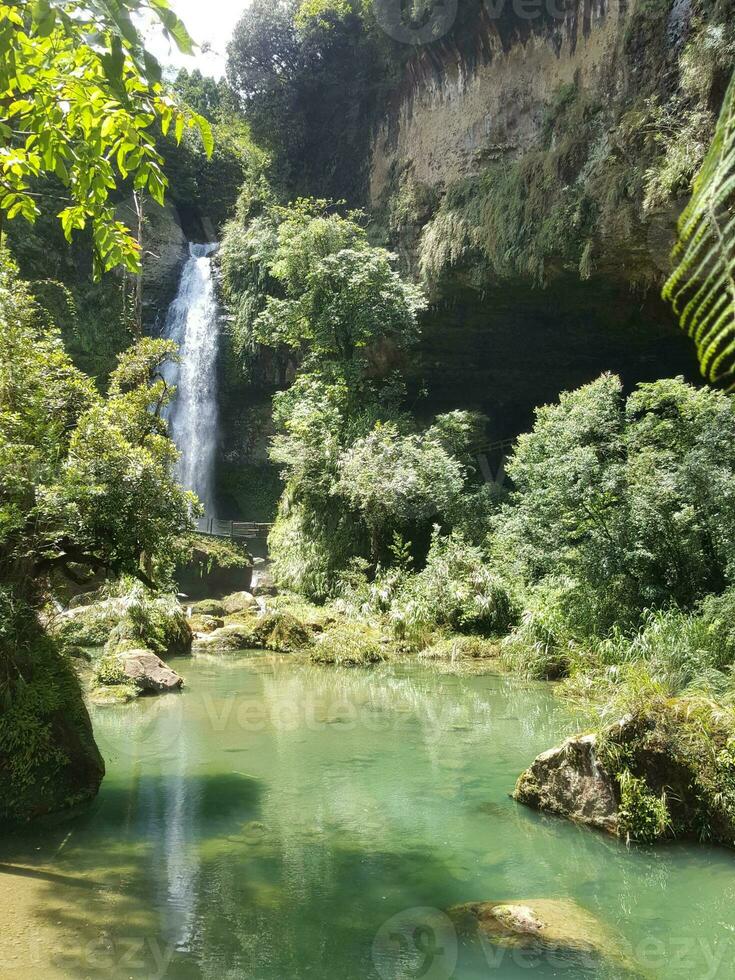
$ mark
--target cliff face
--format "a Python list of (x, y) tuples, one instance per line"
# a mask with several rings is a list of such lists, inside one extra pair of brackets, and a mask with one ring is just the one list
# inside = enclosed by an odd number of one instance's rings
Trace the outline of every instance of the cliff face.
[[(576, 83), (587, 89), (600, 90), (606, 78), (615, 74), (631, 13), (627, 0), (594, 0), (588, 6), (580, 2), (555, 17), (535, 17), (524, 24), (520, 20), (514, 35), (505, 38), (485, 7), (478, 12), (476, 28), (480, 49), (472, 59), (456, 45), (439, 42), (434, 50), (425, 49), (409, 64), (403, 84), (374, 140), (370, 180), (370, 195), (373, 206), (381, 206), (397, 172), (410, 167), (414, 180), (438, 190), (459, 179), (479, 175), (490, 160), (517, 159), (539, 139), (551, 95), (562, 86)], [(544, 5), (531, 3), (528, 8), (541, 12)]]
[(696, 378), (694, 355), (658, 295), (668, 268), (677, 217), (710, 139), (720, 102), (735, 62), (735, 0), (567, 0), (566, 5), (548, 0), (486, 0), (469, 24), (416, 51), (372, 142), (369, 197), (376, 222), (409, 269), (422, 278), (433, 304), (424, 324), (423, 358), (414, 367), (413, 385), (429, 388), (427, 411), (452, 405), (480, 408), (490, 414), (498, 436), (510, 435), (529, 422), (531, 407), (612, 368), (630, 383), (680, 373)]

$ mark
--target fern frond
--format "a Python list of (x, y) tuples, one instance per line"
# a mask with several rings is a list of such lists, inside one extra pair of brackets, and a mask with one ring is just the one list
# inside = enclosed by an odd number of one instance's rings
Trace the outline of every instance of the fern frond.
[(664, 288), (663, 297), (671, 302), (682, 327), (695, 342), (702, 373), (712, 384), (723, 384), (730, 390), (735, 389), (735, 73), (726, 95), (712, 144), (694, 184), (692, 198), (679, 220), (678, 240), (673, 253), (675, 268)]

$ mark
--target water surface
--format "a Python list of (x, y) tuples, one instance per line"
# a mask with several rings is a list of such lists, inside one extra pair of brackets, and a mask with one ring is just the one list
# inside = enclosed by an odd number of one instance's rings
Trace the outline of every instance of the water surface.
[(175, 662), (188, 685), (182, 694), (94, 710), (94, 725), (109, 770), (98, 799), (86, 813), (0, 841), (0, 977), (158, 977), (227, 980), (394, 978), (567, 977), (624, 976), (622, 965), (524, 956), (458, 940), (442, 911), (460, 902), (571, 898), (600, 919), (635, 956), (636, 976), (661, 977), (735, 977), (735, 854), (686, 844), (639, 850), (518, 806), (508, 796), (521, 769), (569, 730), (570, 720), (547, 686), (496, 676), (456, 677), (417, 666), (386, 667), (372, 672), (320, 669), (256, 654)]

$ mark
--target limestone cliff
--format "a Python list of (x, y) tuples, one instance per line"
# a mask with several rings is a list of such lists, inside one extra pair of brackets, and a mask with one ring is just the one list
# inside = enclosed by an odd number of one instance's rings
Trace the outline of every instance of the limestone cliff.
[(517, 0), (467, 1), (462, 24), (414, 53), (376, 131), (371, 154), (369, 197), (376, 224), (407, 265), (422, 278), (434, 304), (426, 320), (422, 362), (415, 367), (414, 386), (427, 385), (431, 409), (462, 404), (490, 412), (499, 437), (514, 433), (530, 422), (530, 407), (611, 368), (631, 382), (679, 372), (697, 377), (689, 342), (678, 334), (671, 314), (659, 298), (678, 213), (710, 139), (716, 113), (735, 62), (735, 3), (731, 0)]

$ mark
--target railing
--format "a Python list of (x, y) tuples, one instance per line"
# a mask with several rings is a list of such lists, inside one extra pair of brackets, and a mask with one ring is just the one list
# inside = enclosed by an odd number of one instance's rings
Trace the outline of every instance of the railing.
[(269, 523), (226, 521), (208, 517), (198, 519), (196, 523), (198, 533), (208, 536), (236, 539), (252, 539), (267, 535), (273, 525)]

